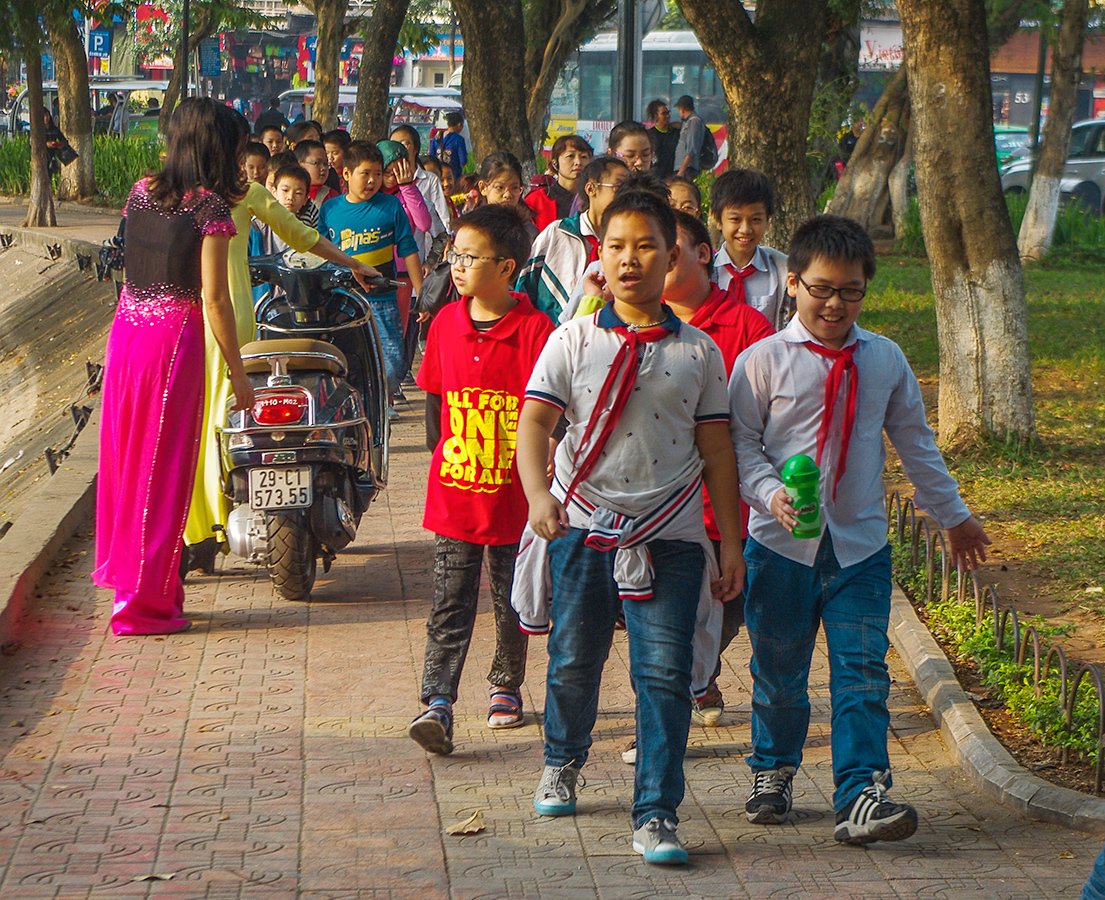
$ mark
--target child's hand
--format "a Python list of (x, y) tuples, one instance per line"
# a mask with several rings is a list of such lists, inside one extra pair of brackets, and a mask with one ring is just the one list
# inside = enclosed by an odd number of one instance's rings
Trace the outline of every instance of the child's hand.
[(714, 598), (724, 603), (739, 597), (743, 590), (746, 572), (745, 560), (739, 543), (727, 542), (722, 541), (720, 551), (721, 577), (711, 584), (711, 591)]
[(986, 558), (985, 547), (992, 543), (979, 522), (972, 516), (955, 527), (946, 530), (945, 534), (953, 567), (974, 570), (978, 568), (979, 562), (985, 562)]
[(535, 534), (544, 539), (551, 541), (567, 535), (568, 514), (564, 506), (549, 493), (545, 493), (544, 496), (531, 503), (529, 509), (529, 523)]
[(414, 173), (407, 158), (401, 157), (393, 163), (392, 172), (396, 180), (399, 185), (404, 185), (412, 183), (414, 179)]
[(787, 531), (792, 533), (797, 524), (797, 510), (792, 506), (790, 498), (784, 488), (780, 488), (773, 497), (771, 503), (771, 513), (776, 519)]
[(583, 281), (583, 292), (584, 296), (593, 296), (600, 297), (608, 301), (612, 298), (612, 294), (606, 289), (606, 279), (600, 270), (586, 275)]

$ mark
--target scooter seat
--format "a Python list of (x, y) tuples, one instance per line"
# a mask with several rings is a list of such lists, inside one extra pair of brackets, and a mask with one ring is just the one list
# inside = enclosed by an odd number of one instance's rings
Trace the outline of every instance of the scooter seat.
[(348, 364), (344, 353), (337, 347), (327, 342), (303, 338), (290, 338), (249, 342), (240, 348), (245, 371), (250, 374), (263, 374), (273, 370), (273, 363), (277, 358), (284, 359), (287, 371), (325, 370), (335, 375), (345, 375), (348, 370)]

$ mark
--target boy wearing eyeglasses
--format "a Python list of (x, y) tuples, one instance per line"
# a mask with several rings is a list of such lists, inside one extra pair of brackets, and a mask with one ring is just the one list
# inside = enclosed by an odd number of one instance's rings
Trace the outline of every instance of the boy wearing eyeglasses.
[[(787, 290), (798, 310), (786, 328), (750, 347), (737, 358), (729, 385), (732, 435), (738, 455), (742, 494), (751, 509), (745, 553), (748, 575), (744, 618), (752, 647), (752, 789), (745, 809), (749, 822), (781, 824), (791, 812), (793, 778), (801, 762), (810, 716), (807, 680), (818, 627), (824, 626), (830, 667), (831, 733), (836, 840), (852, 844), (902, 840), (917, 830), (917, 810), (889, 799), (890, 767), (887, 748), (889, 677), (885, 660), (891, 589), (891, 566), (882, 477), (886, 457), (883, 434), (889, 438), (916, 490), (915, 502), (944, 528), (953, 565), (976, 568), (990, 540), (961, 499), (926, 423), (919, 385), (898, 345), (855, 324), (876, 265), (873, 243), (858, 222), (827, 214), (810, 219), (795, 232), (788, 259)], [(797, 513), (783, 487), (780, 470), (797, 453), (817, 460), (822, 531), (815, 539), (796, 539)]]
[(326, 184), (330, 169), (325, 145), (318, 141), (307, 139), (297, 142), (293, 151), (300, 165), (307, 170), (310, 177), (309, 198), (319, 210), (326, 201), (337, 193)]
[(524, 295), (510, 291), (516, 273), (530, 251), (523, 213), (516, 205), (488, 204), (460, 217), (453, 244), (446, 256), (460, 300), (445, 307), (432, 321), (416, 383), (426, 391), (427, 445), (432, 452), (423, 525), (434, 534), (434, 599), (428, 622), (421, 699), (427, 708), (409, 725), (408, 735), (430, 753), (447, 754), (453, 750), (453, 712), (463, 667), (475, 623), (481, 570), (486, 549), (497, 644), (488, 679), (490, 686), (489, 728), (509, 728), (523, 724), (522, 687), (528, 639), (510, 602), (515, 557), (528, 512), (514, 457), (518, 418), (529, 376), (553, 328), (549, 318), (536, 310)]

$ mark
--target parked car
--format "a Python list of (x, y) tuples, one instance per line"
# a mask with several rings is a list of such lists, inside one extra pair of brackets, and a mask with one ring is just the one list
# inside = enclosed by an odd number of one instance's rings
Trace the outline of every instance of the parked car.
[[(1076, 202), (1094, 215), (1102, 215), (1105, 196), (1105, 120), (1088, 120), (1074, 124), (1072, 129), (1070, 146), (1060, 185), (1061, 203)], [(1025, 193), (1029, 186), (1032, 163), (1031, 158), (1021, 158), (1008, 163), (1001, 171), (1002, 191), (1007, 194)]]
[(1018, 126), (994, 125), (994, 134), (997, 159), (999, 167), (1012, 159), (1019, 158), (1026, 155), (1030, 152), (1028, 148), (1030, 137), (1028, 129)]

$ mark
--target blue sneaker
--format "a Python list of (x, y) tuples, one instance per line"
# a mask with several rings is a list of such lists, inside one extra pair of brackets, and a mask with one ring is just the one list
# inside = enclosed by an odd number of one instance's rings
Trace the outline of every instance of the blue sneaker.
[(688, 863), (688, 854), (682, 845), (676, 833), (676, 823), (668, 819), (653, 817), (633, 832), (633, 850), (641, 854), (646, 862), (664, 865), (682, 865)]
[(454, 750), (452, 738), (453, 733), (452, 710), (451, 705), (435, 704), (413, 720), (407, 730), (408, 736), (427, 751), (439, 755), (448, 755)]
[(534, 809), (541, 816), (560, 816), (573, 815), (576, 810), (575, 788), (578, 780), (582, 783), (579, 769), (569, 765), (562, 766), (545, 766), (542, 777), (534, 797)]

